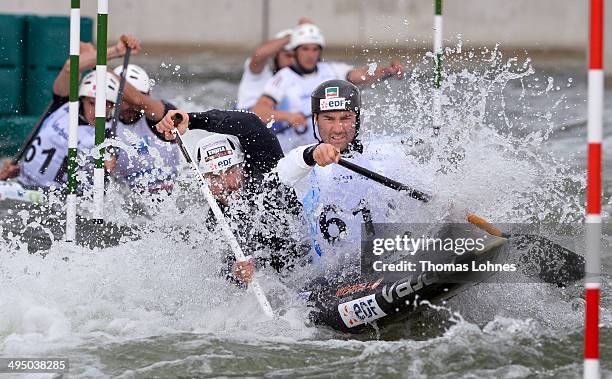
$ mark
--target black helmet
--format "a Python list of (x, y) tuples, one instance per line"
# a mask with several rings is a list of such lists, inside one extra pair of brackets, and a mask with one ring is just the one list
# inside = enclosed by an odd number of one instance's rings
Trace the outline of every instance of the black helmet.
[(361, 145), (357, 139), (360, 127), (360, 118), (361, 98), (359, 89), (353, 84), (347, 81), (335, 79), (326, 81), (317, 86), (311, 95), (311, 104), (313, 131), (316, 140), (321, 141), (317, 134), (315, 119), (315, 115), (326, 112), (337, 111), (352, 111), (356, 113), (356, 132), (354, 141), (351, 145), (353, 150), (362, 151)]
[(359, 116), (361, 101), (359, 89), (353, 84), (347, 81), (341, 80), (329, 80), (320, 84), (311, 94), (311, 110), (313, 114), (318, 114), (323, 112), (343, 110), (353, 111)]

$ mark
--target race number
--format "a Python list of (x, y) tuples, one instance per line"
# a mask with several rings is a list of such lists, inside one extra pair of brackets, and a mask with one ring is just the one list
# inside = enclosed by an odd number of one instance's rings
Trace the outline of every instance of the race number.
[[(55, 155), (57, 151), (55, 148), (43, 149), (41, 145), (42, 143), (40, 136), (37, 136), (32, 142), (29, 146), (24, 158), (25, 162), (29, 162), (33, 161), (37, 154), (42, 154), (44, 158), (43, 162), (38, 170), (40, 174), (45, 174)], [(68, 158), (69, 157), (65, 156), (64, 157), (61, 164), (54, 178), (55, 182), (62, 182), (65, 174), (67, 170)]]
[[(339, 216), (345, 212), (337, 206), (333, 205), (326, 205), (323, 209), (319, 217), (319, 227), (324, 239), (330, 243), (330, 244), (342, 239), (347, 233), (347, 223), (341, 219)], [(368, 208), (366, 199), (361, 199), (357, 205), (353, 209), (351, 213), (354, 217), (359, 213), (361, 213), (365, 228), (367, 235), (372, 237), (375, 233), (370, 209)]]

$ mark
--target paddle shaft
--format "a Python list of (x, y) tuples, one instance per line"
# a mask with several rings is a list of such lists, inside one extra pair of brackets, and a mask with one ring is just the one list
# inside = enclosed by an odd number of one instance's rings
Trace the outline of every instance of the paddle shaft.
[(362, 167), (340, 157), (338, 164), (348, 169), (386, 186), (399, 191), (406, 191), (410, 197), (422, 202), (426, 203), (431, 200), (431, 195), (413, 188), (409, 186)]
[[(179, 132), (176, 128), (183, 119), (180, 114), (173, 115), (174, 127), (173, 134), (175, 135), (177, 144), (185, 160), (191, 167), (200, 185), (200, 188), (223, 232), (229, 244), (237, 262), (243, 262), (247, 260), (241, 248), (231, 230), (223, 214), (209, 188), (196, 162), (192, 159), (191, 155), (183, 142)], [(273, 318), (274, 314), (271, 306), (266, 297), (264, 292), (256, 278), (253, 278), (249, 284), (249, 289), (252, 290), (264, 312), (268, 317)]]
[(126, 41), (124, 39), (123, 41), (126, 45), (126, 52), (124, 56), (122, 70), (120, 77), (120, 82), (117, 99), (114, 108), (111, 127), (111, 137), (114, 138), (116, 137), (117, 126), (120, 112), (120, 105), (121, 107), (123, 97), (125, 84), (126, 80), (127, 70), (131, 53), (131, 47), (127, 45)]

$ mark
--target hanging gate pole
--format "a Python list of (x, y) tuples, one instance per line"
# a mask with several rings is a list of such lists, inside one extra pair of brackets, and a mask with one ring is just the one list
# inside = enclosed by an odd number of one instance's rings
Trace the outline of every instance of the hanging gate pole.
[(80, 0), (71, 0), (70, 23), (70, 42), (69, 46), (70, 52), (70, 77), (69, 100), (69, 125), (68, 148), (68, 162), (67, 167), (68, 175), (67, 188), (68, 192), (66, 200), (66, 221), (65, 240), (71, 242), (75, 240), (76, 236), (76, 196), (77, 182), (76, 178), (77, 162), (78, 130), (78, 122), (79, 104), (78, 97), (79, 75), (80, 39)]
[(587, 128), (588, 152), (587, 175), (587, 202), (585, 222), (586, 228), (586, 246), (585, 291), (586, 298), (585, 313), (584, 358), (584, 369), (583, 374), (585, 379), (600, 378), (599, 352), (599, 312), (601, 269), (601, 234), (602, 230), (601, 205), (601, 195), (602, 185), (601, 176), (602, 168), (601, 161), (602, 151), (601, 147), (602, 139), (604, 81), (603, 64), (603, 27), (604, 21), (603, 0), (590, 0), (590, 39), (588, 85), (588, 121)]

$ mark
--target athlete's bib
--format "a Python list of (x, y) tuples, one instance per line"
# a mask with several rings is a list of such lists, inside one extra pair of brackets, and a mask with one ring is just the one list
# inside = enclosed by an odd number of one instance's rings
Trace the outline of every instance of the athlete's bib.
[(117, 138), (122, 142), (127, 145), (120, 149), (117, 158), (116, 175), (126, 182), (131, 186), (138, 186), (144, 188), (151, 188), (176, 176), (178, 166), (180, 162), (177, 148), (175, 144), (160, 140), (151, 130), (146, 121), (145, 117), (141, 117), (135, 124), (129, 125), (119, 123), (117, 127)]
[[(309, 178), (310, 187), (302, 197), (304, 212), (313, 241), (313, 248), (318, 255), (326, 254), (337, 251), (345, 255), (358, 256), (361, 250), (362, 224), (366, 233), (375, 235), (374, 222), (383, 222), (387, 219), (386, 213), (389, 209), (389, 200), (392, 193), (378, 184), (340, 166), (335, 164), (324, 167), (315, 166)], [(370, 167), (369, 163), (359, 156), (351, 161), (361, 166)]]
[[(26, 186), (39, 187), (58, 187), (67, 182), (68, 146), (68, 132), (69, 120), (68, 111), (69, 105), (67, 102), (46, 118), (43, 123), (38, 134), (25, 152), (18, 181)], [(78, 128), (78, 151), (95, 147), (95, 127), (81, 124)], [(79, 170), (87, 170), (89, 177), (93, 176), (93, 167), (89, 159), (87, 163), (79, 160)]]

